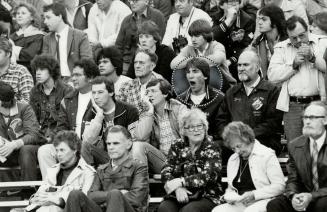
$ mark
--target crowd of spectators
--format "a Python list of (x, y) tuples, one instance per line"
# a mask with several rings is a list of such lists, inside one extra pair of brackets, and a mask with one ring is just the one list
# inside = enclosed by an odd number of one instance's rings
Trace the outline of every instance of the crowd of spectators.
[[(321, 212), (327, 210), (327, 140), (326, 135), (327, 115), (327, 0), (92, 0), (0, 0), (0, 167), (20, 166), (19, 174), (1, 173), (0, 182), (41, 180), (38, 175), (38, 165), (41, 173), (42, 185), (32, 197), (26, 190), (0, 192), (0, 196), (9, 196), (13, 193), (31, 198), (26, 211), (86, 212), (90, 211), (144, 212), (148, 211), (149, 189), (149, 176), (160, 173), (166, 194), (158, 208), (159, 212), (189, 211), (194, 212), (265, 212), (294, 211)], [(287, 153), (287, 180), (286, 182), (277, 156)], [(224, 192), (223, 177), (227, 178), (227, 187)]]

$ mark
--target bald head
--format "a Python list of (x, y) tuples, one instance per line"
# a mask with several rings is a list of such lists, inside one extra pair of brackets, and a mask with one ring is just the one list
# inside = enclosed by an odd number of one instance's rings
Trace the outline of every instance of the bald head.
[(255, 51), (249, 50), (244, 50), (239, 57), (238, 62), (238, 76), (240, 81), (244, 83), (248, 83), (250, 84), (254, 82), (259, 77), (260, 63), (259, 57)]

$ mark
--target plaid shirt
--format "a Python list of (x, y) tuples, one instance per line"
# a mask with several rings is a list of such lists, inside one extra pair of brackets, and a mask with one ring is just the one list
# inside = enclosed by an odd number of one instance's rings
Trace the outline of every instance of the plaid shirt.
[[(141, 86), (142, 86), (138, 78), (136, 78), (132, 80), (127, 82), (122, 85), (119, 91), (119, 95), (116, 96), (116, 99), (126, 103), (128, 103), (136, 107), (141, 115), (142, 112), (148, 111), (144, 103), (143, 102), (143, 98), (144, 98), (141, 93)], [(151, 79), (163, 79), (163, 77), (159, 74), (152, 72), (152, 76)]]
[(171, 126), (169, 118), (168, 111), (167, 111), (169, 107), (166, 103), (164, 109), (164, 113), (162, 117), (155, 113), (154, 117), (156, 120), (159, 126), (160, 135), (159, 133), (160, 138), (159, 141), (160, 141), (159, 148), (161, 152), (162, 152), (167, 156), (171, 145), (173, 141), (178, 139), (175, 135)]
[(28, 104), (30, 97), (30, 92), (31, 90), (34, 86), (34, 84), (32, 76), (26, 67), (23, 66), (18, 64), (10, 64), (8, 70), (0, 76), (0, 80), (7, 83), (12, 86), (14, 90), (16, 99), (20, 101), (23, 100), (27, 102)]

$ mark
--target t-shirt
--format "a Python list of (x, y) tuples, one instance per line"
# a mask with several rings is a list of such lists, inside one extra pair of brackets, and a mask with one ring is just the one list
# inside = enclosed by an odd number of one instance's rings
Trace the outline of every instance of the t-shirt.
[(206, 94), (207, 93), (204, 93), (200, 95), (195, 95), (191, 94), (190, 99), (191, 97), (192, 102), (197, 105), (199, 105), (202, 101), (204, 98)]
[(83, 117), (86, 111), (88, 105), (91, 99), (91, 95), (92, 95), (91, 91), (84, 94), (80, 93), (78, 95), (78, 107), (76, 117), (76, 127), (75, 131), (80, 138), (81, 136), (81, 128)]

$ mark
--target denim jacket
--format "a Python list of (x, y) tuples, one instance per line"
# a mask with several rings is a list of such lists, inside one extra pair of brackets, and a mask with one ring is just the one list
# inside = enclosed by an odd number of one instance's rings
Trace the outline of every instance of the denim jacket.
[(43, 135), (47, 137), (51, 135), (56, 126), (59, 117), (58, 116), (59, 111), (61, 102), (65, 95), (72, 91), (72, 88), (68, 85), (59, 80), (56, 81), (53, 89), (49, 96), (44, 93), (42, 84), (38, 84), (31, 90), (30, 99), (30, 104), (34, 111), (38, 121), (41, 127), (41, 131)]

